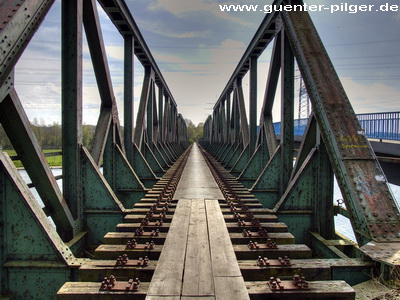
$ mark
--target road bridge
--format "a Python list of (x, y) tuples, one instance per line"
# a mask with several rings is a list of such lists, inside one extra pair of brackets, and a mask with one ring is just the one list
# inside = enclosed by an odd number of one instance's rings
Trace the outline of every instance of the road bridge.
[[(272, 12), (266, 15), (204, 125), (204, 135), (199, 144), (190, 145), (187, 140), (187, 128), (176, 102), (125, 2), (121, 0), (62, 0), (61, 104), (63, 169), (61, 177), (53, 175), (19, 98), (15, 85), (13, 69), (54, 2), (50, 0), (0, 1), (0, 121), (32, 182), (28, 186), (6, 152), (0, 152), (0, 298), (12, 299), (266, 299), (316, 298), (321, 299), (352, 299), (382, 290), (371, 290), (371, 276), (398, 281), (400, 226), (400, 212), (387, 183), (387, 179), (354, 112), (318, 34), (307, 12)], [(98, 2), (124, 40), (124, 114), (122, 130), (97, 9)], [(99, 93), (100, 113), (91, 145), (85, 146), (82, 139), (83, 87), (82, 61), (83, 29), (86, 37)], [(313, 108), (294, 166), (294, 80), (296, 60)], [(273, 48), (259, 124), (257, 126), (257, 59), (269, 45)], [(136, 119), (133, 113), (134, 56), (145, 69)], [(334, 214), (342, 214), (350, 219), (357, 241), (352, 243), (335, 231)], [(272, 120), (272, 108), (280, 78), (281, 88), (281, 138), (278, 143)], [(333, 180), (335, 174), (347, 209), (333, 205)], [(242, 80), (247, 73), (250, 78), (249, 115), (246, 111)], [(32, 187), (36, 190), (43, 205), (33, 196)], [(62, 188), (56, 183), (62, 178)]]

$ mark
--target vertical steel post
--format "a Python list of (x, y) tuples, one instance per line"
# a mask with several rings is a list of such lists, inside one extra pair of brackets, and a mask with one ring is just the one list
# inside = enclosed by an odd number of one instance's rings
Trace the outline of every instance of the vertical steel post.
[(146, 114), (147, 112), (146, 121), (146, 128), (147, 134), (148, 144), (151, 149), (153, 149), (153, 112), (154, 106), (153, 108), (154, 98), (154, 85), (152, 82), (150, 89), (149, 97), (147, 103), (147, 107)]
[(284, 30), (282, 28), (281, 33), (282, 51), (281, 60), (281, 97), (282, 101), (281, 108), (281, 138), (280, 142), (281, 146), (281, 172), (280, 195), (283, 194), (289, 182), (291, 173), (293, 168), (294, 126), (294, 70), (295, 72), (294, 63), (294, 55)]
[(163, 119), (163, 130), (162, 128), (163, 136), (163, 142), (166, 143), (168, 142), (168, 138), (169, 120), (168, 118), (169, 114), (169, 110), (170, 106), (169, 101), (170, 103), (169, 97), (166, 97), (165, 100), (165, 105)]
[(132, 35), (125, 35), (124, 38), (124, 142), (125, 146), (126, 156), (130, 164), (133, 166), (133, 157), (134, 153), (133, 144), (133, 134), (134, 122), (133, 118), (134, 114), (134, 88), (133, 90), (134, 82), (134, 39)]
[(160, 86), (159, 88), (158, 109), (159, 131), (159, 142), (162, 143), (164, 142), (163, 131), (164, 122), (163, 115), (164, 97), (164, 90), (163, 86)]
[(231, 137), (231, 104), (230, 95), (231, 95), (230, 93), (226, 95), (226, 124), (227, 122), (226, 130), (226, 134), (228, 143), (231, 144), (232, 142), (230, 135)]
[[(232, 110), (233, 126), (234, 130), (233, 137), (233, 144), (237, 145), (239, 144), (240, 126), (239, 112), (238, 97), (239, 99), (238, 93), (238, 89), (237, 86), (234, 90), (233, 95), (233, 105)], [(240, 79), (238, 78), (236, 82), (240, 82), (241, 85), (241, 77)], [(236, 84), (239, 85), (239, 83)]]
[(249, 85), (250, 83), (249, 92), (249, 132), (250, 137), (249, 140), (249, 154), (253, 154), (255, 150), (256, 141), (257, 137), (257, 57), (251, 55), (250, 60), (250, 80)]
[(76, 219), (81, 215), (81, 197), (80, 150), (82, 143), (82, 0), (63, 0), (62, 3), (62, 131), (63, 139), (62, 143), (63, 161), (63, 188), (64, 196), (69, 205), (71, 212)]
[(222, 137), (222, 141), (221, 141), (223, 145), (227, 142), (228, 138), (227, 131), (226, 112), (226, 101), (222, 101), (221, 106), (221, 122), (222, 126), (221, 131)]

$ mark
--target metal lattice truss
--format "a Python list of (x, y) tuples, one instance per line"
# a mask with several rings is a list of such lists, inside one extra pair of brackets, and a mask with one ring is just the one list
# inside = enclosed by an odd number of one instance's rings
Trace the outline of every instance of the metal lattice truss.
[[(203, 145), (267, 207), (279, 214), (281, 220), (289, 224), (298, 241), (309, 241), (309, 232), (316, 232), (326, 239), (334, 239), (333, 173), (337, 178), (354, 232), (360, 247), (371, 241), (383, 244), (400, 241), (400, 214), (377, 159), (359, 123), (338, 77), (308, 13), (303, 11), (274, 12), (266, 16), (214, 107), (214, 113), (205, 122)], [(295, 60), (300, 71), (314, 110), (293, 167), (294, 135)], [(257, 130), (257, 59), (272, 42), (273, 47), (259, 125)], [(281, 87), (281, 130), (279, 143), (276, 138), (272, 121), (272, 109), (280, 77)], [(249, 123), (247, 122), (241, 80), (249, 72)], [(291, 5), (302, 4), (302, 0), (291, 1)], [(285, 4), (285, 1), (274, 1), (276, 5)]]
[[(41, 299), (49, 293), (45, 289), (55, 292), (74, 272), (80, 260), (74, 257), (89, 245), (99, 244), (105, 233), (111, 230), (140, 199), (187, 147), (186, 125), (182, 116), (177, 111), (177, 105), (162, 75), (124, 1), (116, 0), (98, 1), (124, 39), (124, 132), (122, 132), (97, 10), (97, 0), (62, 0), (62, 104), (62, 119), (63, 193), (59, 188), (32, 129), (14, 86), (13, 69), (54, 2), (46, 0), (1, 0), (0, 7), (0, 121), (45, 206), (41, 208), (7, 155), (0, 151), (0, 295), (8, 291), (23, 295), (30, 286), (21, 282), (34, 278), (20, 271), (29, 266), (36, 279), (43, 282), (43, 288), (26, 292), (33, 298)], [(84, 28), (101, 101), (100, 114), (90, 149), (84, 147), (82, 141), (82, 42)], [(135, 127), (133, 115), (134, 55), (146, 69)], [(55, 226), (49, 225), (48, 216), (54, 221)], [(53, 278), (49, 282), (49, 273)]]

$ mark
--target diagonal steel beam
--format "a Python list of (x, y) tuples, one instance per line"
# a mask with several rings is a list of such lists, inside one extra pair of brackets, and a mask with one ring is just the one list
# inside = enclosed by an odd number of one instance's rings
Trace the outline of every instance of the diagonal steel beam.
[(36, 189), (45, 205), (45, 209), (48, 215), (51, 216), (61, 237), (65, 240), (72, 238), (74, 225), (74, 219), (50, 169), (34, 133), (31, 129), (31, 125), (14, 88), (0, 104), (0, 117), (1, 123), (14, 147)]
[(116, 124), (118, 140), (120, 143), (122, 142), (121, 133), (119, 122), (117, 106), (113, 89), (103, 38), (96, 4), (96, 0), (83, 1), (83, 21), (87, 40), (89, 48), (94, 71), (101, 100), (101, 113), (99, 117), (94, 138), (92, 142), (91, 148), (94, 160), (98, 164), (100, 164), (101, 156), (103, 154), (109, 129), (106, 125), (110, 126), (108, 119), (108, 114), (111, 113), (113, 124)]
[(238, 79), (236, 88), (237, 90), (237, 103), (239, 112), (240, 124), (240, 131), (242, 136), (243, 142), (244, 147), (248, 145), (250, 139), (249, 136), (249, 127), (247, 118), (243, 92), (241, 80), (239, 80)]
[(100, 0), (98, 1), (111, 20), (115, 25), (122, 35), (133, 35), (135, 40), (135, 50), (142, 55), (137, 55), (140, 62), (145, 66), (150, 66), (154, 69), (155, 79), (159, 85), (163, 86), (165, 95), (166, 93), (172, 102), (176, 107), (176, 103), (167, 85), (165, 80), (154, 59), (138, 27), (135, 22), (127, 5), (124, 0)]
[(0, 85), (2, 85), (22, 54), (32, 37), (42, 22), (47, 13), (54, 2), (54, 0), (33, 0), (27, 1), (3, 0), (0, 4)]
[(145, 128), (145, 122), (147, 106), (149, 101), (151, 97), (152, 86), (154, 85), (154, 71), (149, 67), (145, 69), (145, 73), (142, 88), (141, 96), (138, 111), (134, 136), (134, 141), (140, 150), (142, 146), (144, 132)]
[[(380, 242), (389, 242), (400, 241), (400, 225), (399, 210), (389, 189), (384, 175), (377, 160), (361, 127), (327, 53), (308, 13), (297, 11), (297, 12), (281, 12), (283, 23), (311, 100), (316, 118), (335, 174), (344, 198), (358, 243), (362, 246), (372, 240)], [(302, 4), (301, 0), (294, 0), (291, 4)]]

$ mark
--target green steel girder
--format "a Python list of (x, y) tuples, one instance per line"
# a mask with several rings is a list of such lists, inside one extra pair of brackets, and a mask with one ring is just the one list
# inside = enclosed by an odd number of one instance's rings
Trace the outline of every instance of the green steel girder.
[(231, 120), (231, 93), (227, 93), (224, 100), (226, 101), (226, 139), (229, 144), (231, 141), (231, 126), (230, 128)]
[[(265, 136), (259, 135), (256, 145), (267, 145), (270, 159), (261, 172), (252, 176), (258, 176), (251, 190), (266, 206), (273, 207), (280, 198), (283, 202), (278, 212), (300, 224), (295, 214), (289, 216), (285, 207), (289, 208), (291, 200), (301, 206), (301, 201), (311, 201), (311, 210), (301, 208), (298, 214), (304, 216), (303, 237), (307, 230), (316, 229), (323, 236), (329, 238), (333, 236), (332, 205), (332, 194), (333, 170), (339, 183), (358, 242), (360, 247), (372, 240), (385, 247), (384, 243), (391, 243), (400, 241), (400, 215), (399, 210), (387, 185), (386, 179), (364, 133), (359, 124), (342, 86), (308, 13), (304, 11), (274, 13), (266, 16), (214, 107), (213, 117), (209, 117), (205, 124), (204, 143), (209, 143), (206, 148), (229, 168), (232, 164), (232, 157), (240, 140), (246, 145), (246, 138), (243, 134), (242, 129), (238, 87), (243, 76), (250, 70), (255, 57), (259, 56), (272, 39), (276, 35), (260, 123), (260, 131), (265, 131)], [(317, 131), (315, 121), (311, 121), (317, 134), (308, 136), (294, 168), (292, 167), (293, 149), (293, 124), (294, 56), (297, 62), (313, 106), (316, 121), (319, 127)], [(282, 101), (282, 133), (281, 144), (273, 156), (276, 145), (275, 134), (272, 128), (272, 107), (279, 75), (281, 75)], [(227, 118), (232, 116), (226, 128), (231, 130), (229, 138), (230, 143), (226, 144), (220, 134), (224, 130), (222, 106), (233, 91), (232, 112), (227, 114)], [(242, 177), (249, 173), (254, 172), (252, 168), (261, 158), (257, 151), (242, 173)], [(311, 199), (303, 199), (299, 191), (309, 194)], [(294, 0), (291, 5), (303, 4), (302, 0)], [(283, 1), (274, 1), (277, 6)], [(318, 212), (319, 217), (311, 216)]]
[(241, 79), (239, 81), (239, 78), (236, 82), (234, 91), (236, 91), (236, 100), (238, 109), (238, 113), (237, 117), (239, 118), (238, 123), (238, 129), (239, 131), (238, 136), (240, 136), (244, 146), (248, 145), (250, 139), (249, 134), (249, 129), (246, 112), (244, 101), (244, 98)]
[(262, 142), (256, 149), (256, 150), (250, 158), (248, 162), (244, 168), (242, 172), (238, 177), (238, 179), (246, 188), (250, 189), (255, 182), (270, 158), (268, 148), (266, 142)]
[[(276, 28), (276, 24), (275, 20), (278, 13), (274, 11), (273, 13), (268, 13), (265, 17), (257, 31), (248, 46), (224, 89), (216, 103), (214, 107), (216, 107), (220, 102), (225, 100), (227, 94), (231, 92), (234, 88), (235, 83), (238, 78), (244, 76), (249, 69), (250, 65), (248, 62), (251, 56), (259, 57), (267, 46), (277, 33)], [(273, 5), (279, 6), (284, 0), (274, 0)]]
[(281, 146), (278, 146), (275, 152), (270, 159), (263, 169), (261, 173), (253, 185), (250, 190), (260, 201), (264, 207), (273, 208), (279, 199), (280, 178), (281, 174), (280, 172), (281, 158)]
[(151, 149), (153, 149), (154, 140), (155, 126), (158, 126), (157, 118), (155, 118), (154, 113), (156, 113), (156, 109), (155, 102), (156, 101), (155, 94), (155, 84), (151, 84), (149, 93), (148, 98), (146, 110), (146, 120), (147, 142)]
[(100, 108), (100, 112), (95, 131), (93, 138), (91, 142), (90, 152), (95, 161), (98, 166), (100, 166), (106, 145), (107, 137), (112, 126), (112, 115), (111, 108), (106, 107), (102, 105)]
[(243, 149), (242, 143), (240, 142), (237, 144), (233, 144), (228, 153), (227, 151), (227, 156), (224, 156), (226, 157), (222, 159), (222, 162), (221, 162), (226, 169), (230, 169), (233, 163), (236, 162), (236, 161)]
[(101, 109), (99, 117), (91, 147), (91, 152), (94, 159), (99, 166), (106, 142), (106, 141), (111, 124), (115, 124), (117, 132), (118, 138), (117, 140), (122, 149), (124, 149), (119, 122), (117, 106), (111, 80), (111, 75), (109, 70), (105, 48), (96, 4), (96, 0), (83, 1), (83, 22), (94, 72), (101, 101)]
[(46, 216), (11, 160), (6, 154), (0, 152), (0, 158), (2, 182), (2, 189), (0, 189), (2, 205), (2, 237), (6, 240), (2, 245), (6, 254), (5, 256), (7, 260), (39, 260), (60, 261), (66, 264), (76, 259), (69, 249), (64, 249), (64, 244)]
[(157, 140), (159, 142), (163, 142), (164, 140), (163, 130), (164, 120), (164, 100), (165, 102), (164, 95), (164, 88), (161, 86), (159, 86), (158, 106), (159, 125), (159, 133), (158, 131), (159, 136)]
[(229, 171), (230, 171), (230, 173), (236, 177), (238, 177), (243, 170), (247, 164), (251, 156), (250, 149), (250, 144), (248, 144), (242, 151), (232, 167)]
[(144, 81), (143, 79), (142, 90), (139, 105), (134, 135), (134, 141), (138, 148), (142, 150), (142, 144), (144, 139), (145, 125), (145, 121), (146, 111), (148, 104), (149, 99), (150, 101), (152, 88), (154, 84), (155, 76), (153, 69), (150, 67), (146, 67), (145, 70)]
[(31, 126), (16, 92), (13, 88), (10, 92), (0, 104), (0, 115), (1, 123), (23, 164), (44, 204), (47, 213), (53, 220), (61, 237), (66, 241), (73, 237), (74, 229), (74, 220), (65, 200), (61, 192), (46, 160), (35, 136), (31, 129)]
[(33, 195), (11, 160), (7, 155), (0, 152), (0, 295), (9, 294), (17, 299), (51, 299), (66, 280), (73, 279), (73, 268), (79, 267), (79, 261), (61, 239)]
[[(173, 164), (174, 160), (173, 159), (169, 157), (168, 149), (165, 145), (164, 148), (159, 147), (155, 144), (153, 144), (153, 148), (152, 150), (156, 158), (160, 163), (161, 165), (165, 165), (167, 169), (168, 167), (168, 166)], [(162, 152), (161, 148), (162, 150), (163, 148), (164, 152)]]
[[(257, 56), (251, 56), (249, 60), (250, 69), (249, 71), (250, 75), (249, 82), (249, 121), (249, 153), (251, 156), (254, 152), (256, 147), (257, 129)], [(242, 166), (241, 171), (244, 170)]]
[(0, 87), (6, 81), (13, 69), (32, 37), (38, 28), (54, 2), (54, 0), (27, 0), (21, 1), (7, 0), (3, 0), (0, 6), (0, 53), (3, 53), (0, 57)]
[[(125, 151), (127, 159), (137, 172), (139, 176), (142, 171), (136, 170), (135, 163), (140, 163), (135, 160), (135, 146), (133, 137), (134, 129), (134, 39), (132, 35), (125, 35), (124, 38), (124, 133)], [(146, 174), (145, 177), (151, 177), (152, 175)]]
[(225, 165), (229, 159), (233, 154), (233, 153), (239, 145), (235, 144), (230, 144), (232, 145), (228, 145), (228, 147), (219, 160), (222, 165)]
[(227, 131), (228, 129), (227, 116), (226, 109), (226, 105), (227, 105), (226, 101), (222, 101), (220, 105), (221, 105), (220, 113), (221, 117), (221, 129), (222, 143), (227, 143), (229, 135)]
[(334, 239), (335, 235), (334, 231), (333, 208), (333, 175), (327, 155), (321, 144), (318, 148), (314, 148), (309, 154), (290, 183), (281, 199), (277, 202), (273, 210), (278, 213), (289, 213), (293, 214), (287, 222), (288, 227), (295, 236), (297, 242), (308, 242), (309, 234), (310, 230), (317, 232), (327, 239)]
[(135, 171), (137, 175), (146, 188), (150, 188), (156, 183), (159, 178), (156, 176), (162, 176), (164, 173), (162, 169), (158, 170), (153, 170), (148, 163), (143, 155), (139, 150), (136, 145), (137, 144), (132, 143), (130, 148), (132, 151), (132, 162), (129, 163)]
[(260, 116), (260, 123), (255, 152), (251, 156), (248, 162), (244, 167), (238, 178), (244, 186), (250, 189), (260, 175), (264, 167), (272, 156), (277, 147), (276, 138), (272, 120), (272, 105), (274, 101), (278, 82), (281, 60), (281, 37), (279, 34), (275, 39), (266, 87), (263, 104)]
[(288, 184), (292, 170), (293, 164), (294, 136), (294, 70), (294, 56), (284, 30), (280, 31), (282, 47), (281, 48), (282, 53), (281, 56), (281, 131), (280, 133), (281, 137), (280, 141), (281, 149), (281, 163), (280, 170), (281, 174), (280, 179), (280, 195), (282, 195)]
[(104, 160), (104, 176), (123, 205), (126, 209), (132, 208), (134, 204), (138, 202), (145, 194), (147, 190), (127, 160), (121, 149), (115, 141), (113, 134), (116, 130), (110, 130), (110, 132), (104, 154), (103, 158)]
[(152, 150), (150, 148), (147, 143), (144, 143), (142, 147), (142, 151), (141, 151), (146, 160), (152, 169), (158, 176), (162, 176), (168, 168), (170, 166), (163, 159), (159, 161)]
[(172, 164), (172, 156), (170, 153), (166, 143), (161, 142), (157, 145), (155, 146), (160, 154), (160, 160), (167, 166)]
[[(41, 208), (9, 158), (0, 152), (0, 295), (10, 294), (18, 299), (52, 299), (64, 282), (77, 280), (77, 269), (81, 261), (72, 253), (81, 253), (87, 246), (100, 244), (105, 233), (113, 230), (129, 210), (147, 191), (139, 178), (140, 176), (149, 188), (158, 180), (150, 164), (139, 150), (142, 144), (149, 143), (154, 161), (161, 160), (168, 166), (162, 156), (166, 156), (171, 163), (187, 148), (186, 125), (183, 118), (177, 111), (176, 104), (125, 3), (119, 0), (99, 1), (119, 29), (128, 26), (130, 32), (122, 32), (125, 39), (124, 140), (121, 135), (117, 109), (95, 0), (62, 0), (62, 81), (63, 195), (62, 195), (39, 147), (13, 86), (12, 70), (26, 46), (54, 1), (25, 0), (17, 1), (4, 0), (0, 5), (0, 50), (4, 54), (0, 59), (0, 109), (1, 121), (30, 176), (46, 207)], [(90, 152), (82, 145), (82, 26), (83, 22), (101, 100), (101, 109)], [(150, 72), (145, 80), (142, 96), (146, 101), (139, 110), (138, 119), (140, 125), (139, 143), (133, 139), (133, 57), (136, 50), (142, 50), (139, 59)], [(155, 90), (157, 84), (159, 88), (159, 105), (157, 114)], [(51, 217), (56, 226), (50, 225), (45, 213)], [(104, 162), (104, 177), (98, 167)], [(59, 236), (69, 241), (66, 245)], [(160, 176), (166, 171), (160, 167)], [(132, 166), (137, 167), (138, 177)]]
[(82, 145), (82, 42), (82, 0), (63, 0), (62, 3), (62, 101), (62, 133), (63, 173), (63, 189), (64, 195), (72, 214), (78, 221), (77, 231), (81, 231), (82, 227), (81, 218), (83, 212), (82, 207), (82, 194), (80, 162), (80, 149)]
[(155, 80), (158, 85), (163, 87), (164, 94), (175, 107), (176, 103), (161, 72), (158, 67), (144, 39), (131, 14), (129, 9), (124, 0), (98, 0), (99, 3), (122, 36), (133, 36), (135, 41), (134, 48), (135, 52), (142, 53), (137, 57), (143, 66), (152, 66), (155, 74)]
[(213, 156), (218, 160), (216, 161), (220, 161), (225, 154), (232, 145), (228, 142), (224, 144), (220, 143), (221, 144), (213, 144), (216, 146), (215, 152), (214, 150), (215, 154)]
[(95, 162), (86, 148), (82, 147), (81, 151), (82, 177), (82, 181), (84, 188), (82, 192), (84, 201), (84, 228), (88, 233), (87, 244), (92, 245), (97, 245), (101, 243), (105, 234), (110, 231), (115, 229), (116, 224), (122, 222), (125, 210), (124, 206), (118, 198), (105, 178), (100, 171)]
[(182, 154), (182, 148), (178, 142), (176, 142), (171, 144), (171, 148), (173, 149), (175, 155), (174, 157), (174, 161), (175, 161), (179, 158), (180, 154), (181, 152)]
[[(307, 12), (285, 12), (281, 14), (285, 29), (297, 60), (299, 68), (303, 77), (328, 154), (350, 215), (350, 219), (359, 245), (363, 245), (372, 240), (379, 242), (400, 242), (400, 225), (399, 210), (389, 189), (384, 175), (354, 112), (326, 51)], [(296, 0), (293, 4), (302, 3)]]
[(339, 258), (346, 259), (350, 258), (337, 248), (335, 246), (331, 246), (327, 244), (327, 240), (317, 233), (315, 232), (311, 232), (309, 233), (310, 237), (310, 241), (309, 244), (313, 246), (314, 253), (316, 257), (321, 257), (329, 259), (330, 258)]

